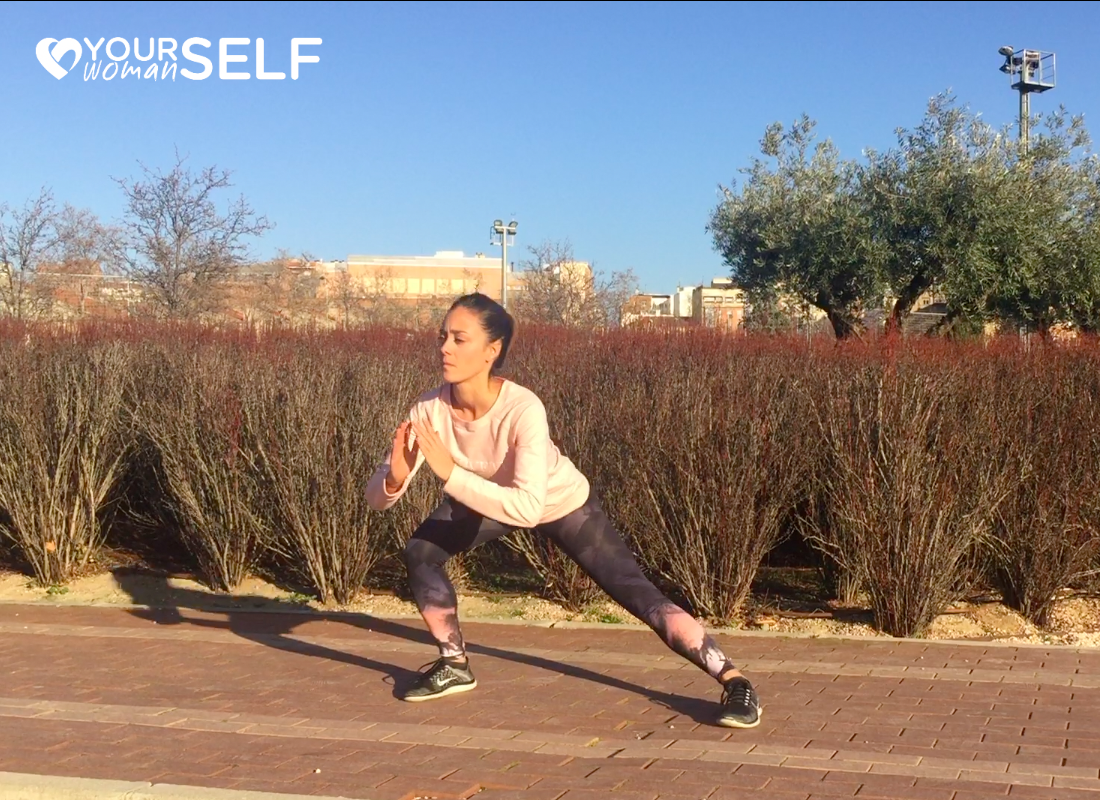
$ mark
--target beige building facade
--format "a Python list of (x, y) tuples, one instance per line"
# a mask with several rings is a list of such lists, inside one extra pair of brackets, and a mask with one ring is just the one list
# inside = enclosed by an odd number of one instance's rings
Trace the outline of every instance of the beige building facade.
[(623, 324), (628, 325), (667, 319), (675, 319), (703, 326), (731, 332), (738, 330), (745, 315), (746, 303), (744, 292), (733, 287), (732, 281), (727, 278), (716, 277), (707, 285), (680, 287), (673, 294), (638, 294), (631, 298), (624, 309)]
[[(502, 262), (479, 253), (469, 257), (460, 251), (440, 251), (431, 256), (405, 256), (349, 255), (346, 264), (347, 277), (367, 293), (384, 295), (395, 300), (418, 302), (447, 299), (478, 291), (499, 302), (501, 298), (502, 278)], [(523, 275), (512, 270), (510, 265), (506, 274), (509, 299), (523, 289)]]

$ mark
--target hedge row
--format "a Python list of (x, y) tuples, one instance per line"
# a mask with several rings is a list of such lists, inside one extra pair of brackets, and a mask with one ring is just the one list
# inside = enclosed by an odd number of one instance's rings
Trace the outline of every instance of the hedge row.
[[(867, 592), (879, 628), (894, 635), (918, 635), (945, 606), (980, 582), (990, 582), (1025, 616), (1044, 625), (1056, 594), (1096, 569), (1100, 544), (1100, 354), (1091, 343), (1029, 349), (1013, 339), (988, 345), (904, 340), (842, 345), (826, 340), (725, 336), (708, 330), (579, 332), (524, 329), (511, 354), (507, 374), (544, 398), (556, 443), (583, 469), (649, 574), (681, 595), (694, 613), (725, 622), (735, 617), (746, 600), (762, 559), (787, 537), (802, 537), (821, 555), (835, 593)], [(9, 324), (0, 328), (0, 534), (44, 584), (62, 584), (84, 569), (113, 531), (140, 523), (186, 546), (202, 578), (217, 590), (232, 590), (262, 562), (309, 587), (325, 602), (348, 603), (380, 562), (400, 552), (403, 542), (440, 498), (439, 482), (425, 469), (397, 508), (379, 514), (367, 507), (362, 490), (413, 398), (439, 381), (432, 333), (385, 330), (303, 333), (139, 325), (34, 328)], [(529, 531), (517, 531), (506, 542), (529, 563), (549, 595), (576, 609), (600, 593), (555, 547)]]

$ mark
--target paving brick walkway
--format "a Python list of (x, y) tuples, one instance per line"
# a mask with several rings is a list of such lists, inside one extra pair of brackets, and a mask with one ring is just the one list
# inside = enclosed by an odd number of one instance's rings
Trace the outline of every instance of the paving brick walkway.
[(717, 636), (758, 687), (765, 708), (762, 725), (746, 732), (713, 725), (719, 689), (710, 678), (671, 652), (648, 630), (554, 628), (464, 623), (479, 689), (430, 703), (404, 704), (393, 693), (436, 655), (418, 621), (351, 616), (0, 605), (0, 771), (387, 800), (470, 798), (542, 800), (721, 800), (753, 794), (771, 800), (848, 797), (965, 800), (982, 798), (1100, 800), (1100, 651), (904, 642)]

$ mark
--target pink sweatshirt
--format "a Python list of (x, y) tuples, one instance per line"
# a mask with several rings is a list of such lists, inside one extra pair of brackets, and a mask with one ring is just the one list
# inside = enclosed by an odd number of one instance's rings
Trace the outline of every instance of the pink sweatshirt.
[[(420, 395), (409, 413), (409, 419), (429, 422), (454, 458), (455, 466), (443, 489), (446, 494), (483, 516), (520, 528), (529, 528), (559, 519), (583, 505), (589, 499), (590, 483), (569, 458), (563, 456), (551, 440), (544, 405), (533, 392), (509, 380), (505, 380), (495, 403), (483, 417), (472, 422), (458, 418), (451, 404), (450, 383)], [(389, 450), (367, 484), (366, 495), (370, 507), (379, 511), (392, 507), (405, 492), (425, 460), (419, 451), (414, 466), (405, 482), (395, 494), (389, 494), (385, 484), (390, 455)]]

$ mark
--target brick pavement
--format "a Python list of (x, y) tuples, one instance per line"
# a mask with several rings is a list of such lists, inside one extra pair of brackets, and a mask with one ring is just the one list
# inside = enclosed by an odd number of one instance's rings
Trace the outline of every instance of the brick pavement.
[(765, 707), (761, 727), (746, 732), (713, 725), (719, 690), (710, 678), (671, 652), (648, 630), (554, 628), (464, 623), (479, 689), (430, 703), (404, 704), (393, 693), (436, 655), (419, 621), (354, 616), (2, 605), (0, 617), (0, 771), (385, 800), (469, 798), (542, 800), (734, 798), (749, 790), (776, 800), (847, 797), (934, 800), (1045, 798), (1100, 800), (1100, 651), (870, 640), (862, 641), (721, 635), (717, 637), (756, 683)]

